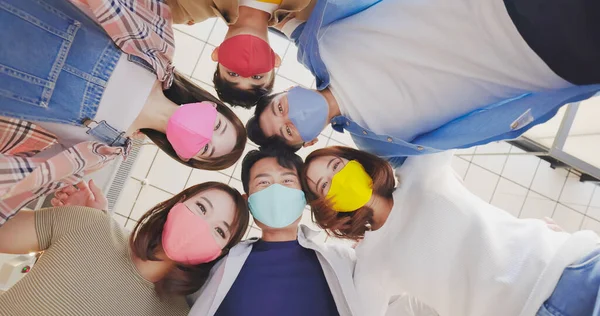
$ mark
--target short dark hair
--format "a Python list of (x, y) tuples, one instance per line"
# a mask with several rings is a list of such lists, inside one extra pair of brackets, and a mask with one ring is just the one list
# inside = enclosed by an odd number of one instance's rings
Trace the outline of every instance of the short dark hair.
[(244, 190), (247, 194), (249, 193), (250, 171), (253, 166), (259, 161), (265, 158), (276, 158), (277, 163), (282, 167), (292, 170), (295, 170), (298, 174), (298, 178), (302, 173), (304, 164), (302, 158), (297, 155), (293, 152), (281, 146), (277, 146), (277, 144), (272, 144), (274, 146), (262, 147), (257, 150), (252, 150), (243, 158), (241, 176)]
[(250, 90), (246, 90), (238, 88), (236, 83), (232, 83), (221, 77), (219, 69), (219, 65), (218, 63), (213, 76), (213, 84), (219, 98), (224, 102), (226, 102), (233, 106), (238, 106), (249, 109), (256, 105), (257, 101), (262, 97), (271, 93), (274, 85), (275, 75), (273, 68), (271, 79), (266, 85), (253, 85)]
[(249, 119), (246, 125), (247, 134), (249, 139), (255, 143), (260, 146), (265, 146), (270, 147), (276, 144), (280, 146), (284, 146), (288, 150), (295, 152), (302, 148), (302, 146), (291, 146), (287, 144), (283, 138), (279, 135), (275, 135), (267, 137), (264, 132), (260, 126), (259, 119), (260, 115), (264, 112), (267, 107), (273, 100), (277, 96), (282, 93), (277, 93), (262, 97), (258, 102), (255, 108), (254, 116)]
[(145, 135), (165, 153), (173, 159), (180, 163), (193, 168), (207, 170), (222, 170), (231, 166), (237, 162), (243, 153), (247, 140), (245, 127), (241, 121), (233, 111), (227, 106), (207, 91), (192, 82), (184, 76), (176, 72), (174, 76), (174, 80), (171, 87), (163, 91), (165, 96), (171, 101), (178, 105), (206, 101), (217, 103), (217, 111), (230, 120), (236, 131), (236, 144), (231, 152), (219, 157), (215, 157), (196, 159), (192, 159), (185, 161), (179, 158), (174, 149), (168, 140), (166, 134), (156, 130), (143, 128), (139, 131)]

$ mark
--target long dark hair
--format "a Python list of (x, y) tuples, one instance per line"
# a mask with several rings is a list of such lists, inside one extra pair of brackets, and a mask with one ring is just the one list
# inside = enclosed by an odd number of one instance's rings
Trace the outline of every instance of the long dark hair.
[(217, 111), (231, 121), (237, 133), (237, 140), (232, 152), (219, 157), (204, 158), (200, 159), (196, 158), (185, 161), (180, 159), (169, 142), (165, 134), (151, 129), (141, 129), (140, 131), (150, 138), (160, 149), (172, 158), (183, 164), (196, 169), (213, 170), (223, 170), (235, 164), (242, 155), (247, 139), (247, 134), (244, 125), (232, 110), (211, 94), (190, 81), (180, 74), (175, 73), (173, 85), (168, 89), (163, 91), (166, 97), (171, 101), (179, 105), (183, 104), (206, 101), (217, 103)]
[(217, 189), (227, 193), (233, 198), (236, 208), (236, 212), (231, 227), (231, 238), (223, 250), (221, 256), (211, 262), (197, 265), (188, 265), (178, 264), (163, 278), (155, 283), (155, 290), (158, 296), (162, 298), (179, 295), (189, 295), (201, 288), (207, 279), (211, 269), (218, 260), (227, 254), (230, 249), (242, 240), (249, 223), (249, 213), (246, 202), (242, 196), (237, 190), (219, 182), (207, 182), (196, 185), (184, 190), (170, 199), (160, 203), (144, 214), (132, 232), (129, 243), (134, 254), (143, 261), (160, 261), (156, 256), (158, 248), (162, 246), (162, 232), (168, 214), (173, 206), (201, 192), (211, 189)]
[(328, 156), (333, 156), (358, 161), (373, 180), (373, 193), (388, 199), (392, 199), (392, 194), (395, 189), (395, 179), (393, 171), (388, 162), (376, 156), (366, 152), (347, 147), (337, 146), (334, 146), (316, 150), (309, 154), (305, 160), (305, 166), (303, 170), (301, 178), (303, 189), (310, 205), (312, 214), (318, 226), (322, 228), (330, 235), (339, 238), (354, 240), (359, 240), (363, 238), (366, 230), (366, 223), (372, 223), (373, 211), (369, 206), (364, 206), (352, 212), (338, 212), (333, 210), (328, 200), (324, 197), (319, 197), (310, 190), (307, 181), (307, 171), (309, 166), (312, 161), (319, 157)]

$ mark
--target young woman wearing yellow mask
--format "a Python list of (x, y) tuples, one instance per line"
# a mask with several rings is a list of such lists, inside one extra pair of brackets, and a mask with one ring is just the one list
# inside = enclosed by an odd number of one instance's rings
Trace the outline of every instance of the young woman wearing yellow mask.
[(489, 316), (512, 315), (550, 315), (549, 311), (559, 309), (566, 315), (590, 315), (600, 312), (600, 303), (597, 299), (600, 282), (600, 251), (598, 235), (588, 230), (572, 234), (553, 231), (542, 221), (535, 219), (518, 219), (480, 199), (465, 188), (451, 167), (452, 152), (409, 158), (403, 166), (395, 171), (400, 181), (396, 186), (393, 169), (384, 160), (368, 153), (345, 147), (331, 147), (315, 151), (307, 157), (303, 177), (303, 185), (317, 223), (333, 236), (359, 241), (356, 251), (355, 285), (363, 302), (372, 315), (384, 315), (386, 302), (396, 294), (407, 292), (436, 310), (440, 315)]

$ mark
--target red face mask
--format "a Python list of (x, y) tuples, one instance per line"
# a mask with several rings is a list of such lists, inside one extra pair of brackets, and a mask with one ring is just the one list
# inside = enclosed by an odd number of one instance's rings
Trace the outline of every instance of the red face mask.
[(275, 54), (267, 42), (255, 36), (249, 35), (236, 35), (224, 41), (220, 46), (218, 52), (218, 62), (227, 68), (243, 77), (250, 77), (259, 74), (271, 71), (275, 65)]

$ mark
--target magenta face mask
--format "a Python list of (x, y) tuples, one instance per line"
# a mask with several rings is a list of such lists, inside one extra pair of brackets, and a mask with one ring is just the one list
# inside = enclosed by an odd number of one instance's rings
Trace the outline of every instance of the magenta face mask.
[(166, 135), (168, 140), (178, 155), (184, 159), (190, 159), (200, 152), (200, 151), (212, 138), (217, 115), (217, 111), (214, 103), (204, 101), (204, 102), (185, 104), (180, 106), (169, 119), (167, 124)]

